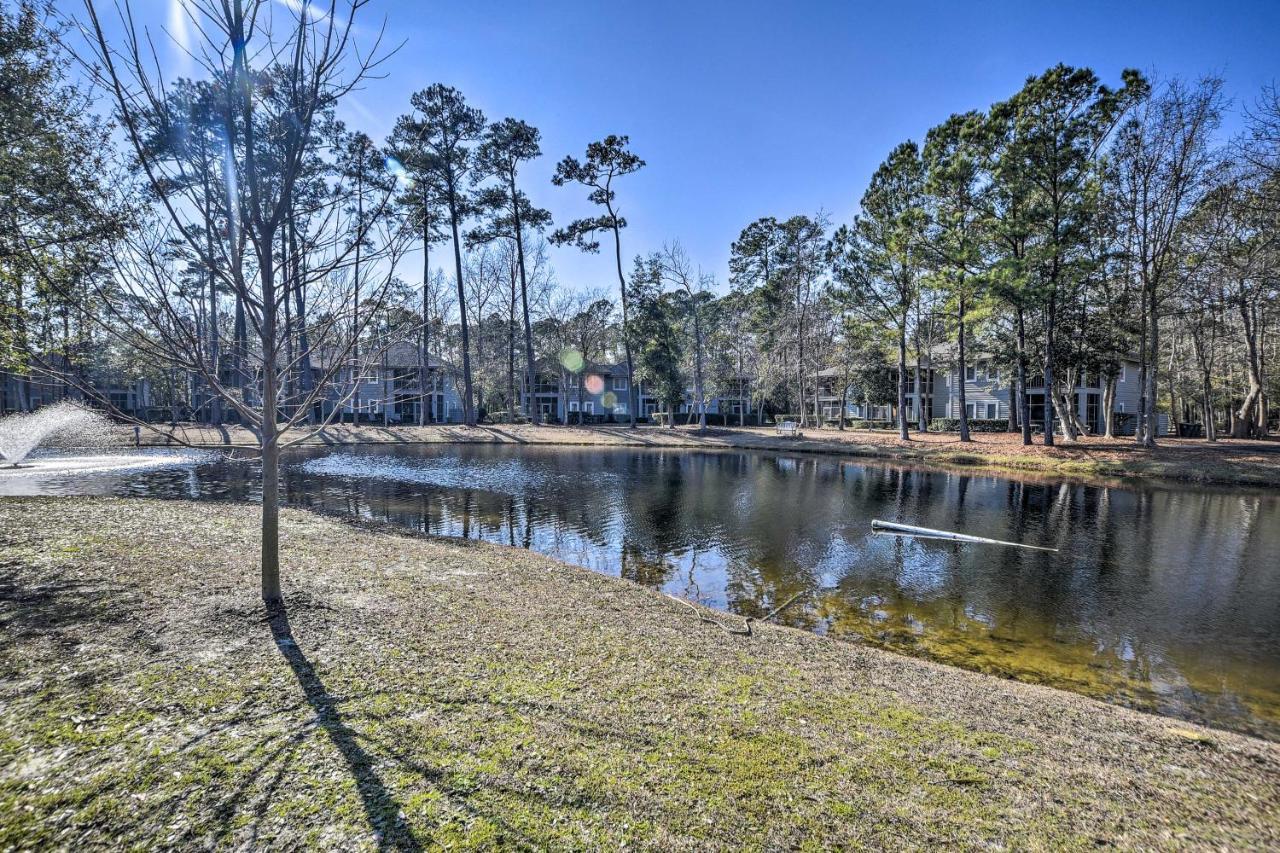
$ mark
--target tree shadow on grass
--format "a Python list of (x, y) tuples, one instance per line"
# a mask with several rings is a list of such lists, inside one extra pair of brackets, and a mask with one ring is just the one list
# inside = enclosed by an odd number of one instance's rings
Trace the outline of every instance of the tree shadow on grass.
[(529, 444), (528, 440), (520, 437), (509, 431), (493, 426), (480, 426), (478, 428), (488, 433), (496, 435), (500, 438), (500, 443), (513, 443), (523, 445)]
[(282, 605), (271, 614), (270, 627), (277, 648), (289, 664), (308, 702), (316, 713), (316, 721), (339, 751), (353, 776), (369, 823), (378, 834), (380, 849), (420, 851), (421, 845), (399, 818), (401, 808), (375, 771), (373, 759), (360, 744), (358, 735), (344, 721), (339, 711), (337, 700), (330, 695), (310, 662), (302, 652), (292, 634), (286, 609)]

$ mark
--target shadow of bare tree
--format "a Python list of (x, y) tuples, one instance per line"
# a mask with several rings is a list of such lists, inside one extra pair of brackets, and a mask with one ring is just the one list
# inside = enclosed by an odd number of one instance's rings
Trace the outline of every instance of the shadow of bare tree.
[(289, 664), (308, 702), (315, 712), (317, 724), (322, 728), (343, 757), (356, 783), (369, 824), (378, 835), (380, 849), (413, 851), (422, 849), (416, 838), (399, 817), (402, 809), (374, 770), (374, 761), (360, 744), (357, 735), (344, 721), (338, 709), (338, 702), (332, 697), (293, 637), (286, 609), (283, 605), (271, 614), (270, 627), (277, 648)]

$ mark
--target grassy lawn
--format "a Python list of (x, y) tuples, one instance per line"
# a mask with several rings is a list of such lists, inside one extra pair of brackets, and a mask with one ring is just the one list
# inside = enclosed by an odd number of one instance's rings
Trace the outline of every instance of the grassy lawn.
[(366, 530), (294, 510), (282, 514), (287, 612), (269, 617), (256, 600), (256, 507), (105, 499), (2, 499), (0, 520), (0, 848), (113, 847), (565, 848), (744, 849), (1007, 845), (1019, 847), (1274, 847), (1280, 844), (1280, 745), (1116, 708), (1048, 688), (1019, 684), (762, 624), (749, 637), (725, 633), (662, 595), (522, 551)]

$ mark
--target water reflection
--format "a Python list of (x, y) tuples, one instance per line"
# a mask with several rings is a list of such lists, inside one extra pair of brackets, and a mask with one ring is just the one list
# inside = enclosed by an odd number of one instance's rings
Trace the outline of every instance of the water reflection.
[[(1083, 486), (905, 469), (814, 456), (549, 448), (407, 446), (298, 452), (289, 458), (283, 481), (288, 501), (299, 505), (391, 522), (425, 533), (483, 539), (533, 550), (746, 615), (762, 615), (803, 589), (812, 593), (779, 617), (784, 622), (989, 672), (1055, 685), (1104, 699), (1280, 738), (1280, 496), (1258, 491)], [(253, 499), (256, 473), (249, 464), (224, 462), (177, 470), (150, 470), (64, 483), (59, 490), (223, 499)], [(871, 535), (872, 517), (1058, 548), (1058, 553)]]

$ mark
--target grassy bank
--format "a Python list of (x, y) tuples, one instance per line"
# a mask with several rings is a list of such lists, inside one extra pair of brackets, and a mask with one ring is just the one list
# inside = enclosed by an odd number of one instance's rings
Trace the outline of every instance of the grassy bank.
[[(1200, 440), (1162, 439), (1156, 449), (1139, 448), (1132, 440), (1086, 437), (1074, 443), (1060, 442), (1056, 447), (1023, 446), (1016, 434), (974, 434), (972, 443), (962, 444), (953, 433), (915, 433), (909, 442), (899, 441), (895, 433), (828, 429), (810, 430), (801, 438), (780, 438), (769, 428), (715, 428), (703, 433), (684, 427), (673, 429), (643, 427), (633, 430), (617, 425), (578, 427), (524, 425), (396, 427), (336, 425), (310, 437), (300, 430), (290, 437), (311, 445), (434, 443), (498, 443), (526, 445), (681, 447), (709, 449), (731, 448), (812, 452), (952, 468), (972, 468), (1078, 478), (1151, 478), (1210, 484), (1280, 487), (1280, 441), (1225, 440), (1212, 444)], [(195, 426), (163, 427), (142, 432), (143, 445), (163, 445), (181, 442), (201, 447), (254, 446), (256, 439), (251, 432), (234, 426), (218, 429)], [(133, 444), (132, 430), (119, 433), (121, 444)]]
[(664, 596), (519, 550), (366, 531), (293, 510), (283, 514), (287, 614), (268, 619), (255, 600), (255, 507), (86, 499), (0, 499), (0, 849), (81, 845), (394, 848), (835, 848), (853, 845), (1180, 846), (1266, 847), (1280, 844), (1280, 745), (1115, 708), (1054, 690), (1005, 681), (766, 625), (745, 636), (728, 634)]

